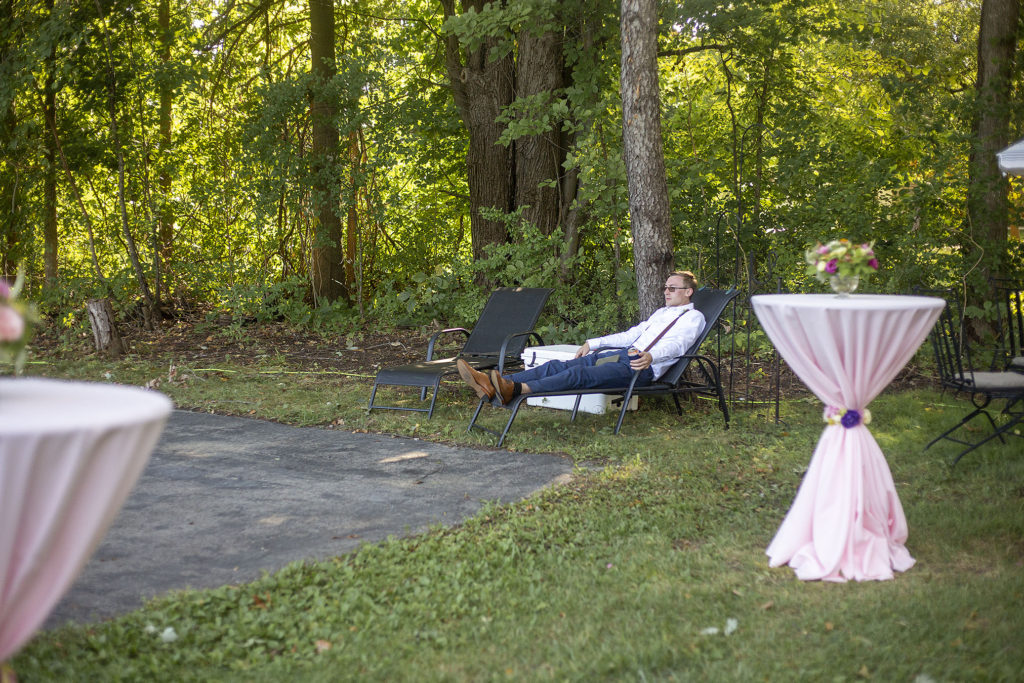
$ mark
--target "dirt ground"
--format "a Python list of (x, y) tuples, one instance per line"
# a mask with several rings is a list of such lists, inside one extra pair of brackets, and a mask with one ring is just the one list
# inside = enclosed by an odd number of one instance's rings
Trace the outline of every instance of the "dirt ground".
[[(372, 376), (378, 368), (424, 359), (429, 337), (441, 326), (424, 329), (398, 328), (386, 331), (370, 330), (347, 336), (326, 337), (280, 323), (240, 324), (225, 317), (213, 320), (200, 315), (163, 321), (157, 331), (147, 331), (137, 324), (118, 325), (128, 352), (139, 356), (174, 360), (178, 363), (199, 366), (227, 360), (243, 366), (272, 362), (285, 364), (295, 369), (317, 369)], [(749, 359), (741, 355), (732, 360), (727, 356), (719, 360), (723, 384), (727, 392), (746, 401), (774, 400), (777, 382), (781, 398), (796, 398), (809, 395), (808, 391), (783, 362), (777, 373), (772, 362)], [(32, 344), (34, 351), (44, 356), (87, 357), (95, 353), (92, 334), (81, 333), (71, 338), (44, 324), (38, 329)], [(931, 368), (911, 361), (890, 385), (895, 389), (906, 389), (937, 385)], [(454, 355), (463, 336), (457, 334), (444, 336), (452, 343), (438, 349), (439, 354)]]
[[(198, 317), (163, 321), (156, 331), (148, 331), (136, 325), (118, 325), (129, 354), (150, 357), (176, 359), (183, 363), (197, 365), (228, 360), (243, 366), (269, 362), (283, 363), (298, 369), (314, 367), (358, 374), (374, 372), (377, 367), (422, 359), (430, 336), (417, 330), (398, 329), (387, 332), (366, 332), (350, 337), (331, 338), (291, 327), (282, 323), (232, 325), (228, 319), (212, 321)], [(96, 353), (91, 335), (79, 334), (70, 340), (44, 325), (37, 332), (32, 344), (34, 350), (44, 355), (85, 357)]]

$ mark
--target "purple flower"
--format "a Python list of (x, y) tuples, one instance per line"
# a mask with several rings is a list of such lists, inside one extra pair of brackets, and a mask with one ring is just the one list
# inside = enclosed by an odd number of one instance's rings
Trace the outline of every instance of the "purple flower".
[(868, 261), (867, 265), (873, 269), (876, 270), (878, 269), (878, 261), (876, 258), (872, 258)]
[(837, 272), (838, 268), (838, 260), (833, 258), (826, 263), (825, 269), (827, 273), (833, 274)]
[(11, 293), (11, 289), (9, 283), (4, 279), (0, 277), (0, 299), (8, 299)]
[(861, 416), (859, 412), (849, 408), (842, 417), (840, 421), (843, 427), (849, 429), (861, 423)]

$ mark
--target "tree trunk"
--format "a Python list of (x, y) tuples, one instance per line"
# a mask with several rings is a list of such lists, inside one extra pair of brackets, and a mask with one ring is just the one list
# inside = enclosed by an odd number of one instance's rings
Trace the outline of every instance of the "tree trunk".
[[(499, 114), (512, 102), (514, 90), (514, 65), (511, 53), (494, 60), (489, 58), (490, 49), (498, 43), (495, 39), (487, 39), (475, 50), (463, 54), (456, 36), (451, 35), (446, 38), (446, 64), (455, 102), (469, 137), (469, 148), (467, 154), (467, 175), (470, 198), (470, 224), (473, 258), (483, 258), (487, 245), (507, 242), (507, 231), (504, 222), (485, 218), (480, 210), (491, 208), (508, 213), (513, 207), (514, 149), (498, 144), (504, 126), (496, 121)], [(461, 0), (462, 12), (473, 9), (479, 12), (488, 3), (481, 0)], [(446, 18), (455, 15), (454, 0), (440, 0)]]
[[(555, 121), (547, 131), (537, 135), (521, 137), (515, 141), (515, 207), (526, 207), (521, 215), (540, 229), (543, 234), (549, 235), (559, 226), (561, 196), (560, 189), (566, 150), (561, 139), (560, 125)], [(522, 31), (518, 37), (518, 62), (516, 71), (517, 97), (525, 98), (548, 94), (547, 103), (551, 103), (554, 91), (563, 87), (563, 70), (562, 45), (559, 35), (550, 30), (536, 37), (529, 31)]]
[[(10, 144), (16, 135), (17, 118), (14, 99), (10, 98), (0, 114), (0, 149), (8, 150), (6, 154), (0, 158), (0, 277), (13, 280), (22, 256), (21, 252), (20, 235), (22, 228), (22, 212), (23, 208), (21, 180), (18, 168), (21, 155), (14, 153), (15, 145)], [(1, 0), (0, 5), (0, 23), (15, 21), (12, 0)], [(11, 46), (8, 41), (1, 41), (0, 46), (0, 63), (6, 63)]]
[[(22, 197), (19, 174), (14, 159), (4, 159), (0, 164), (0, 278), (13, 279), (21, 254), (19, 239), (22, 222)], [(13, 100), (4, 109), (0, 121), (0, 148), (9, 149), (8, 142), (15, 135), (16, 115)], [(0, 63), (4, 58), (3, 51), (0, 47)]]
[[(44, 145), (45, 153), (43, 225), (44, 249), (44, 274), (45, 284), (49, 289), (57, 285), (58, 270), (57, 194), (57, 153), (52, 136), (44, 134)], [(55, 70), (55, 55), (52, 46), (46, 57), (46, 75), (44, 83), (44, 124), (46, 130), (56, 130), (56, 99), (54, 74)], [(53, 14), (53, 0), (47, 0), (47, 11)]]
[(673, 265), (673, 252), (667, 184), (661, 132), (660, 105), (656, 57), (658, 17), (656, 0), (621, 0), (621, 91), (623, 103), (623, 154), (628, 184), (629, 205), (640, 314), (643, 319), (663, 305), (662, 286)]
[[(170, 158), (172, 143), (172, 120), (173, 84), (166, 74), (160, 81), (159, 127), (158, 157), (159, 161), (158, 180), (160, 197), (159, 202), (158, 236), (159, 244), (158, 255), (161, 277), (157, 284), (157, 299), (160, 300), (160, 289), (169, 293), (171, 278), (171, 268), (173, 249), (173, 238), (174, 214), (171, 201), (172, 185), (172, 164)], [(158, 11), (158, 31), (160, 42), (160, 58), (163, 66), (170, 67), (171, 49), (174, 37), (170, 24), (170, 0), (160, 0)]]
[(560, 221), (563, 228), (563, 242), (560, 256), (559, 279), (563, 282), (569, 282), (572, 276), (572, 264), (579, 250), (580, 238), (580, 226), (585, 222), (585, 212), (578, 202), (574, 204), (579, 187), (579, 172), (578, 167), (574, 166), (567, 171), (563, 179), (562, 191), (563, 195), (561, 207), (563, 217)]
[(119, 358), (125, 351), (124, 345), (117, 328), (115, 319), (110, 300), (106, 298), (88, 300), (86, 306), (94, 338), (95, 347), (98, 354), (111, 358)]
[(118, 203), (123, 233), (134, 272), (143, 297), (143, 309), (144, 325), (147, 330), (155, 330), (154, 317), (154, 303), (130, 227), (127, 211), (125, 193), (125, 170), (124, 153), (119, 131), (117, 109), (117, 91), (116, 76), (111, 58), (109, 42), (107, 38), (107, 25), (99, 0), (95, 0), (98, 17), (103, 24), (101, 37), (103, 42), (107, 72), (108, 100), (108, 112), (110, 119), (110, 128), (111, 140), (117, 160), (118, 168)]
[(345, 280), (347, 291), (352, 292), (356, 290), (356, 272), (355, 267), (358, 256), (359, 230), (358, 210), (361, 191), (360, 184), (360, 170), (363, 157), (359, 134), (354, 130), (348, 134), (349, 170), (349, 192), (347, 212), (346, 241), (344, 262), (345, 268)]
[(326, 86), (336, 75), (334, 7), (333, 0), (310, 0), (310, 32), (311, 70), (314, 82), (311, 95), (312, 145), (314, 180), (313, 190), (317, 219), (312, 250), (312, 282), (314, 298), (333, 301), (346, 296), (342, 243), (343, 231), (340, 215), (339, 187), (335, 164), (339, 151), (339, 134), (335, 123), (336, 105), (326, 93)]
[(1002, 265), (1008, 231), (1008, 184), (999, 171), (996, 153), (1009, 143), (1009, 126), (1012, 104), (1012, 81), (1015, 49), (1019, 24), (1019, 0), (983, 0), (978, 43), (978, 66), (975, 107), (973, 148), (969, 163), (968, 208), (970, 243), (965, 244), (965, 253), (978, 254), (977, 247), (982, 247), (985, 257), (979, 270), (982, 277), (995, 274)]

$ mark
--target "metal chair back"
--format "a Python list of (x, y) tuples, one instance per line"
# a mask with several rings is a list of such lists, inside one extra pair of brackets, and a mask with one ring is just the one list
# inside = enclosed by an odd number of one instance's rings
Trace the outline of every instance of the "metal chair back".
[(1000, 333), (999, 353), (993, 358), (993, 370), (997, 367), (996, 363), (1002, 363), (1003, 367), (1020, 372), (1024, 372), (1024, 284), (1009, 279), (995, 278), (992, 282), (997, 304), (996, 308), (998, 328)]
[(739, 293), (739, 289), (733, 288), (725, 290), (721, 289), (701, 288), (691, 298), (695, 309), (700, 311), (704, 315), (705, 321), (705, 327), (688, 349), (685, 355), (678, 360), (658, 379), (657, 384), (676, 385), (706, 339), (717, 324), (726, 307)]
[[(497, 356), (509, 334), (533, 330), (552, 290), (545, 288), (500, 288), (493, 291), (459, 354), (463, 356)], [(506, 347), (506, 355), (518, 357), (529, 342), (529, 337), (520, 337), (511, 341)]]

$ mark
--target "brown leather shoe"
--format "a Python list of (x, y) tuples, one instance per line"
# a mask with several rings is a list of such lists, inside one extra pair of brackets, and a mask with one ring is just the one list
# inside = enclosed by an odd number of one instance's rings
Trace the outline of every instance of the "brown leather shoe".
[(496, 391), (496, 395), (500, 403), (503, 405), (510, 403), (514, 397), (514, 383), (504, 377), (496, 370), (491, 370), (490, 375), (490, 383)]
[(493, 399), (495, 395), (495, 390), (486, 374), (471, 367), (467, 362), (462, 359), (457, 359), (457, 365), (458, 371), (462, 379), (475, 391), (479, 398)]

